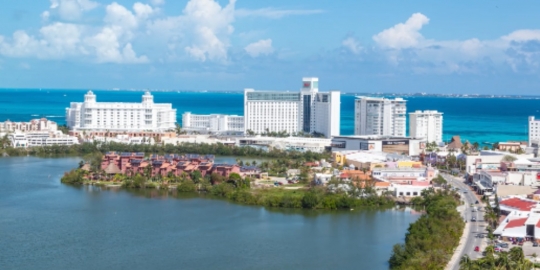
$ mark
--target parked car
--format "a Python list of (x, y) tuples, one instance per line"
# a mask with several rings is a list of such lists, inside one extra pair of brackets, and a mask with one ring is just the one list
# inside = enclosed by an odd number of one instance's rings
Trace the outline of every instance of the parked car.
[(501, 252), (502, 250), (502, 248), (500, 247), (495, 247), (494, 250), (496, 252)]
[(534, 247), (538, 247), (538, 242), (534, 241), (536, 242), (533, 242), (532, 246)]
[(479, 204), (479, 202), (480, 201), (476, 200), (475, 204)]
[(475, 208), (471, 208), (472, 213), (473, 212), (476, 212), (476, 209)]
[(499, 243), (496, 245), (502, 248), (508, 248), (509, 247), (508, 243)]
[(479, 238), (483, 238), (486, 237), (482, 234), (478, 234), (477, 237)]

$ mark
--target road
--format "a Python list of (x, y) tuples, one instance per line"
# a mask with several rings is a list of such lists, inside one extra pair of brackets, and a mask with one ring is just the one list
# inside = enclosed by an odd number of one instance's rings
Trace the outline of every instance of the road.
[[(465, 232), (466, 239), (463, 246), (458, 247), (455, 252), (460, 253), (456, 260), (452, 261), (453, 265), (450, 269), (459, 269), (459, 261), (466, 253), (472, 260), (481, 257), (481, 252), (474, 251), (474, 247), (479, 246), (481, 251), (484, 250), (487, 245), (487, 240), (486, 224), (484, 221), (484, 206), (479, 200), (479, 204), (474, 204), (478, 199), (468, 185), (465, 184), (463, 178), (454, 177), (449, 175), (443, 175), (444, 178), (455, 187), (459, 188), (459, 192), (465, 202), (465, 204), (461, 206), (461, 212), (462, 216), (467, 222), (469, 226), (465, 226), (466, 234)], [(479, 206), (483, 207), (481, 211), (472, 212), (473, 207), (477, 208)], [(486, 237), (482, 238), (476, 237), (480, 233)], [(476, 217), (476, 222), (471, 221), (472, 217)]]

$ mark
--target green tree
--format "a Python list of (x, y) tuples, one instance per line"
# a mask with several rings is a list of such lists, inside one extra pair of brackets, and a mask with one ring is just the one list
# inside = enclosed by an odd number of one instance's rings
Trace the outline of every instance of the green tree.
[(194, 183), (197, 184), (201, 181), (202, 177), (202, 175), (200, 171), (198, 170), (196, 170), (191, 173), (191, 178)]

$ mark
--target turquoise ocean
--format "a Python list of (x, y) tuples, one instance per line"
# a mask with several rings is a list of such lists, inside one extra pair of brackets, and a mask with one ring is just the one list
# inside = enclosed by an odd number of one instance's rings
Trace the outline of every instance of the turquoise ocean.
[[(406, 97), (408, 112), (419, 110), (437, 110), (444, 113), (443, 124), (444, 140), (448, 140), (454, 135), (460, 135), (462, 139), (477, 143), (517, 140), (523, 141), (527, 140), (527, 134), (528, 116), (540, 116), (540, 99), (528, 98), (460, 98), (438, 97)], [(61, 124), (65, 123), (65, 108), (69, 107), (70, 102), (81, 102), (87, 90), (0, 89), (0, 121), (26, 121), (39, 117), (46, 117)], [(155, 102), (163, 102), (172, 103), (177, 110), (178, 118), (181, 123), (181, 114), (188, 111), (197, 114), (207, 114), (214, 113), (243, 115), (243, 93), (201, 92), (161, 92), (153, 91)], [(346, 136), (354, 133), (354, 95), (344, 94), (341, 100), (341, 134)], [(107, 102), (140, 102), (143, 91), (128, 91), (94, 90), (98, 101)]]

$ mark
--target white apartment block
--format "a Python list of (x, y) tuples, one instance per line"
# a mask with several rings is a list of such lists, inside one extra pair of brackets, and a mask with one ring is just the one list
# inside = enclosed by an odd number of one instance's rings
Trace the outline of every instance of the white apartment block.
[(540, 120), (536, 120), (534, 116), (529, 116), (529, 122), (528, 127), (529, 125), (528, 136), (529, 134), (528, 139), (529, 146), (532, 146), (533, 142), (537, 145), (540, 144)]
[(161, 132), (175, 129), (176, 119), (176, 109), (172, 109), (172, 104), (168, 103), (156, 104), (151, 94), (147, 92), (143, 95), (141, 103), (105, 102), (96, 102), (96, 96), (91, 90), (84, 97), (84, 102), (72, 102), (69, 108), (66, 108), (66, 122), (69, 128), (74, 131), (103, 131), (120, 132), (142, 131)]
[(284, 131), (290, 134), (301, 133), (320, 133), (327, 137), (338, 136), (340, 131), (340, 91), (318, 92), (318, 78), (303, 78), (303, 84), (300, 92), (258, 91), (251, 89), (245, 89), (244, 102), (244, 108), (245, 132), (251, 131), (257, 134), (261, 134), (267, 132), (280, 132)]
[(204, 115), (192, 114), (191, 112), (187, 112), (182, 115), (182, 130), (195, 131), (214, 133), (244, 132), (244, 117), (236, 115), (230, 115), (216, 114)]
[(79, 141), (77, 137), (63, 134), (59, 131), (54, 132), (40, 131), (30, 132), (20, 133), (22, 132), (9, 133), (8, 137), (13, 147), (22, 148), (38, 146), (65, 145), (70, 145), (79, 144)]
[(389, 99), (385, 98), (363, 97), (358, 97), (355, 101), (355, 135), (368, 135), (393, 136), (406, 137), (406, 101), (401, 98)]
[(51, 121), (45, 118), (39, 119), (34, 119), (27, 122), (12, 122), (8, 120), (4, 122), (0, 122), (0, 133), (26, 132), (40, 131), (55, 132), (58, 130), (58, 126), (56, 122)]
[(443, 141), (443, 113), (435, 111), (429, 110), (422, 111), (418, 110), (409, 114), (409, 136), (416, 138), (423, 138), (427, 140), (427, 142), (434, 142), (439, 143)]

